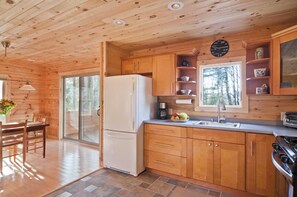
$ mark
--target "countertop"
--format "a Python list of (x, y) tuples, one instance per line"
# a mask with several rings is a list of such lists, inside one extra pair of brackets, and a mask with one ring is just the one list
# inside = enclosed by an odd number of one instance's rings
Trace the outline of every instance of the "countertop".
[(184, 123), (178, 122), (174, 122), (170, 120), (163, 120), (153, 119), (151, 120), (147, 120), (143, 122), (145, 123), (158, 124), (162, 125), (177, 126), (185, 127), (200, 128), (205, 128), (221, 130), (235, 131), (251, 133), (268, 134), (272, 134), (275, 136), (288, 136), (297, 137), (297, 129), (289, 128), (282, 126), (265, 125), (255, 124), (247, 124), (241, 123), (239, 128), (235, 128), (225, 127), (224, 128), (220, 127), (201, 125), (194, 124), (200, 120), (190, 120)]

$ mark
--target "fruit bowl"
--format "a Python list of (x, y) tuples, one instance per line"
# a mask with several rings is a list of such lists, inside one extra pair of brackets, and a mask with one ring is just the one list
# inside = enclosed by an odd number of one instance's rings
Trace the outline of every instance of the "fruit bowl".
[(172, 122), (177, 122), (184, 123), (188, 121), (189, 121), (189, 119), (183, 120), (177, 120), (171, 119)]
[(182, 112), (180, 113), (175, 113), (172, 115), (170, 120), (174, 122), (187, 122), (189, 119), (189, 117), (186, 113)]

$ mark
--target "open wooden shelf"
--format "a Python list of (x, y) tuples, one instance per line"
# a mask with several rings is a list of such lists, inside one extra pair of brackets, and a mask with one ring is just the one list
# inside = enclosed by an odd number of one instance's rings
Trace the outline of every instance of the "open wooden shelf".
[(270, 76), (264, 76), (260, 77), (251, 77), (246, 79), (247, 81), (256, 80), (269, 79), (270, 79)]
[(196, 84), (196, 81), (176, 81), (176, 83), (185, 84)]
[(185, 95), (180, 94), (176, 94), (175, 96), (180, 97), (186, 97), (184, 98), (189, 97), (196, 97), (196, 95), (195, 94)]
[[(177, 54), (176, 59), (177, 59), (176, 66), (176, 96), (186, 98), (195, 97), (197, 93), (196, 94), (197, 74), (197, 56), (191, 55), (189, 55)], [(191, 94), (189, 95), (182, 95), (179, 90), (191, 90)], [(180, 77), (187, 76), (189, 77), (189, 81), (182, 81)], [(184, 60), (188, 63), (188, 66), (181, 66)]]
[(257, 59), (251, 60), (247, 62), (246, 61), (246, 65), (257, 64), (264, 63), (268, 63), (270, 60), (270, 58), (260, 58), (262, 59)]
[(184, 70), (196, 70), (196, 67), (186, 66), (178, 66), (175, 68), (179, 69)]
[(246, 94), (249, 96), (273, 96), (269, 93), (264, 93), (266, 94), (262, 93), (264, 94)]
[[(271, 46), (271, 42), (263, 42), (261, 43), (251, 44), (247, 47), (246, 60), (246, 94), (249, 95), (254, 95), (258, 96), (271, 95), (272, 93), (272, 88), (271, 67)], [(267, 94), (256, 94), (256, 88), (261, 87), (265, 84), (269, 87), (268, 88), (269, 93)], [(254, 72), (255, 69), (259, 69), (261, 68), (265, 68), (266, 70), (266, 76), (259, 77), (255, 77)], [(255, 53), (258, 47), (262, 47), (264, 52), (263, 57), (264, 58), (256, 59)]]

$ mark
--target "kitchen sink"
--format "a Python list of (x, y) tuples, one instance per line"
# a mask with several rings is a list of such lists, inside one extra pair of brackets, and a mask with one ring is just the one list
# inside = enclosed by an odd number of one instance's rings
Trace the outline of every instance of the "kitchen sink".
[(233, 123), (229, 122), (221, 123), (209, 121), (199, 121), (192, 124), (195, 125), (199, 125), (204, 126), (215, 127), (230, 128), (238, 128), (240, 127), (240, 123)]

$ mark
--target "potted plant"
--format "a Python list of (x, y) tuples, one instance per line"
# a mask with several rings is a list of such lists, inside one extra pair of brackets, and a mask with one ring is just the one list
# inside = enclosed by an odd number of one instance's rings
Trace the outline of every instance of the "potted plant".
[(6, 99), (5, 100), (4, 98), (0, 100), (0, 121), (2, 121), (2, 123), (6, 123), (6, 117), (5, 117), (16, 105), (13, 101)]

